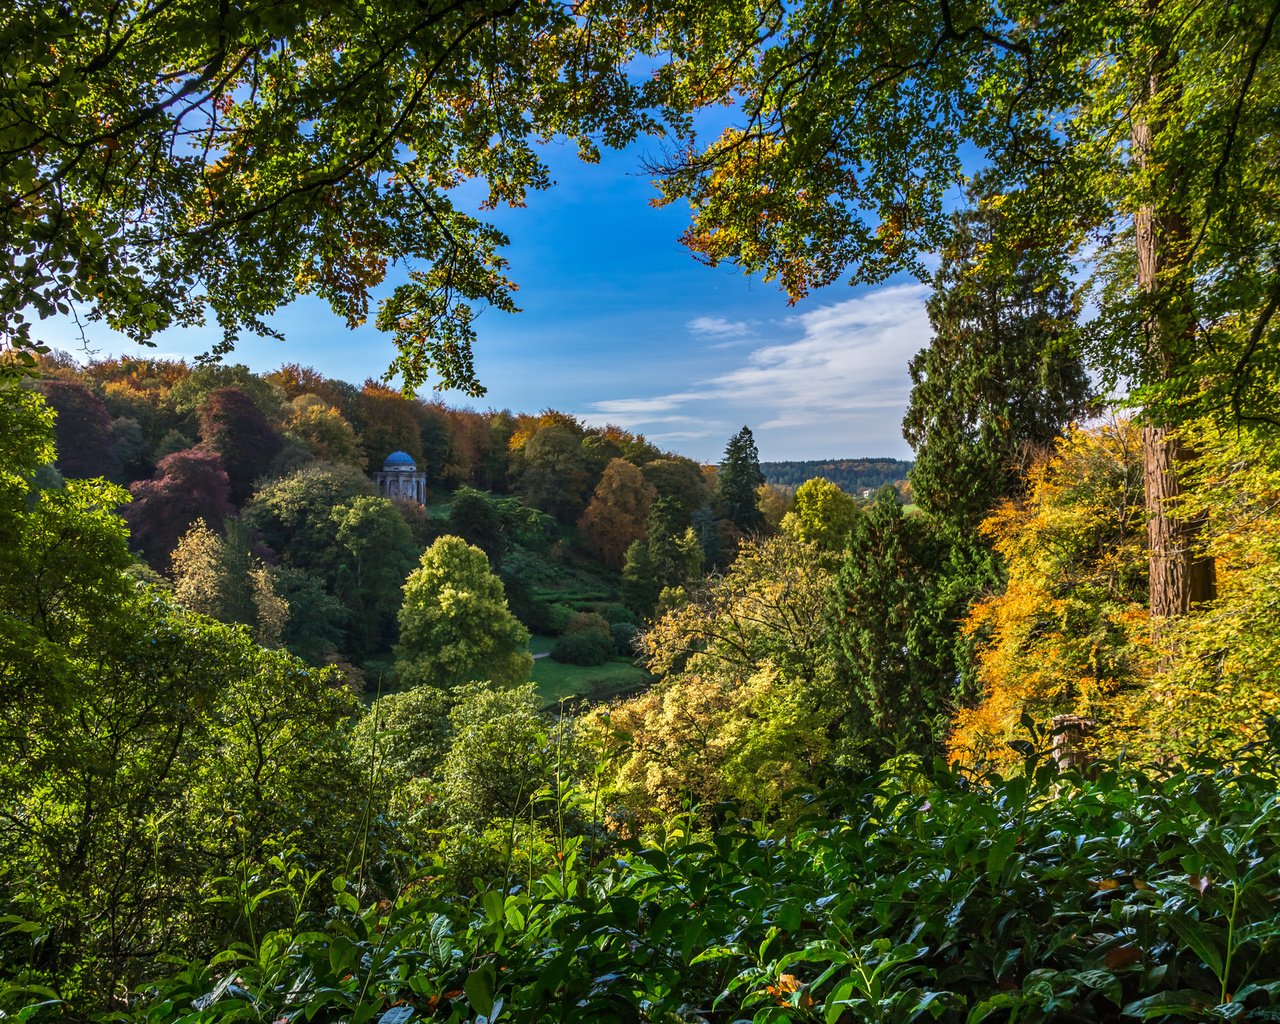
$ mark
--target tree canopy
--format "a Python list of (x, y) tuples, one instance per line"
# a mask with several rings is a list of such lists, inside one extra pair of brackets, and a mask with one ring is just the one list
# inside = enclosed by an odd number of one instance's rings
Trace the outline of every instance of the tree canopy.
[(522, 203), (527, 192), (550, 184), (534, 140), (564, 134), (590, 159), (598, 141), (623, 145), (645, 124), (633, 111), (641, 97), (624, 72), (628, 47), (619, 26), (603, 31), (569, 4), (497, 7), (479, 2), (322, 8), (260, 4), (178, 6), (131, 2), (80, 5), (73, 19), (64, 8), (16, 5), (0, 16), (0, 253), (0, 339), (28, 354), (39, 337), (28, 318), (59, 313), (95, 317), (143, 342), (171, 324), (195, 325), (208, 314), (223, 331), (223, 348), (243, 330), (272, 333), (263, 318), (299, 294), (317, 294), (353, 327), (370, 315), (371, 294), (394, 262), (408, 266), (411, 275), (382, 301), (377, 320), (398, 342), (394, 368), (413, 386), (435, 373), (442, 385), (481, 394), (470, 356), (475, 302), (514, 310), (499, 231), (455, 207), (448, 190), (469, 178), (485, 183), (489, 205)]
[(702, 8), (674, 8), (658, 30), (675, 57), (659, 71), (664, 93), (685, 113), (739, 95), (741, 118), (708, 144), (683, 150), (665, 170), (664, 199), (689, 199), (695, 212), (685, 242), (709, 263), (731, 260), (779, 281), (794, 299), (851, 271), (854, 282), (876, 283), (904, 269), (927, 277), (922, 256), (946, 245), (950, 197), (980, 170), (1001, 214), (1000, 229), (985, 255), (992, 269), (1008, 268), (1028, 245), (1087, 259), (1098, 284), (1090, 347), (1107, 385), (1129, 384), (1149, 417), (1144, 443), (1153, 616), (1177, 616), (1212, 593), (1211, 574), (1193, 557), (1195, 524), (1178, 516), (1179, 467), (1188, 456), (1168, 427), (1189, 413), (1215, 409), (1271, 418), (1280, 357), (1280, 229), (1274, 112), (1280, 88), (1280, 38), (1274, 6), (1259, 0), (1225, 6), (1181, 0), (1153, 5), (1095, 2), (1049, 5), (895, 1), (876, 5), (873, 17), (815, 1), (726, 14), (710, 31)]
[(425, 684), (447, 689), (476, 681), (488, 681), (500, 686), (514, 686), (527, 680), (534, 659), (528, 652), (529, 633), (508, 610), (502, 583), (491, 571), (485, 553), (454, 536), (443, 536), (424, 552), (419, 566), (404, 585), (404, 601), (399, 611), (400, 641), (397, 650), (397, 671), (402, 683), (413, 686)]

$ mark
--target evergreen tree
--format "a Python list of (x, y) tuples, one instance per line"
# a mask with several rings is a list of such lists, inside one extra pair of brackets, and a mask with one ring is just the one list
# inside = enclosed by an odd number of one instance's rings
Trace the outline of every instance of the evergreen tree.
[(651, 507), (647, 535), (647, 544), (654, 576), (659, 593), (666, 588), (683, 586), (694, 581), (701, 575), (703, 554), (695, 532), (689, 527), (680, 528), (680, 511), (669, 499), (659, 498)]
[(760, 467), (759, 454), (751, 430), (745, 425), (728, 443), (717, 477), (717, 496), (721, 514), (746, 533), (760, 532), (766, 524), (757, 504), (757, 489), (765, 482)]
[(356, 496), (332, 509), (330, 516), (333, 527), (334, 546), (330, 554), (336, 567), (333, 571), (334, 593), (349, 611), (348, 653), (358, 657), (366, 657), (388, 648), (394, 640), (396, 616), (401, 603), (401, 590), (412, 568), (417, 550), (409, 527), (390, 500), (376, 496)]
[(620, 591), (623, 602), (631, 611), (641, 616), (650, 616), (656, 606), (660, 590), (655, 577), (653, 563), (647, 542), (642, 540), (635, 540), (628, 549), (620, 580)]
[(717, 530), (714, 512), (710, 506), (703, 506), (692, 515), (692, 526), (702, 551), (704, 566), (711, 569), (718, 568), (722, 562), (722, 553), (719, 534)]
[(884, 486), (866, 513), (855, 517), (828, 611), (828, 635), (836, 671), (849, 700), (849, 711), (840, 731), (875, 760), (908, 749), (927, 754), (943, 737), (954, 675), (948, 655), (954, 619), (938, 614), (934, 592), (946, 550), (923, 516), (905, 516), (895, 488)]
[(934, 335), (929, 347), (919, 352), (909, 365), (913, 388), (903, 426), (905, 438), (916, 448), (916, 462), (909, 477), (919, 505), (963, 532), (970, 532), (1001, 499), (1014, 494), (1035, 453), (1047, 449), (1067, 424), (1088, 411), (1091, 387), (1076, 345), (1077, 301), (1061, 256), (1027, 249), (1012, 266), (989, 267), (983, 259), (997, 229), (998, 215), (983, 207), (956, 217), (954, 232), (935, 280), (928, 312)]
[(701, 577), (704, 561), (704, 551), (696, 531), (690, 526), (680, 526), (683, 511), (671, 498), (657, 498), (650, 510), (646, 538), (632, 543), (628, 549), (621, 579), (621, 592), (624, 603), (637, 614), (645, 617), (654, 615), (664, 590), (686, 587)]
[(495, 571), (500, 569), (503, 557), (509, 545), (504, 529), (503, 518), (496, 502), (482, 491), (463, 486), (456, 491), (446, 524), (446, 532), (462, 539), (485, 552)]

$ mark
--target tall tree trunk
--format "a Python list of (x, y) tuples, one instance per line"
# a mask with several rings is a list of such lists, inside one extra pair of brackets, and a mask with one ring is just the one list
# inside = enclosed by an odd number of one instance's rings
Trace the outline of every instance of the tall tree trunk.
[[(1202, 523), (1178, 517), (1174, 504), (1181, 490), (1182, 466), (1193, 453), (1166, 425), (1148, 422), (1143, 431), (1144, 491), (1148, 519), (1150, 615), (1157, 621), (1187, 613), (1192, 604), (1214, 596), (1213, 561), (1195, 556), (1194, 541)], [(1162, 204), (1150, 197), (1135, 213), (1138, 284), (1147, 301), (1146, 352), (1151, 374), (1159, 381), (1168, 381), (1178, 367), (1179, 351), (1195, 329), (1189, 286), (1177, 269), (1189, 241), (1186, 219), (1176, 207), (1177, 189), (1176, 174), (1162, 168), (1161, 183), (1169, 202)], [(1132, 127), (1133, 158), (1144, 179), (1144, 188), (1152, 188), (1148, 174), (1156, 173), (1153, 141), (1163, 127), (1152, 109), (1162, 87), (1160, 71), (1153, 71), (1142, 84), (1142, 101)]]

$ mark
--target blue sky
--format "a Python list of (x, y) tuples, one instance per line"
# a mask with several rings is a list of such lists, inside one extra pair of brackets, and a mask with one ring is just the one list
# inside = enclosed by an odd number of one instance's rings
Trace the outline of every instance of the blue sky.
[[(929, 339), (924, 287), (907, 278), (875, 289), (829, 286), (792, 307), (777, 288), (728, 267), (711, 269), (697, 263), (677, 242), (688, 215), (683, 203), (660, 210), (649, 205), (656, 191), (640, 169), (644, 156), (659, 156), (652, 141), (619, 153), (606, 153), (600, 165), (581, 165), (570, 145), (546, 148), (557, 187), (531, 196), (527, 207), (488, 214), (510, 237), (510, 276), (519, 283), (519, 315), (486, 310), (477, 322), (476, 367), (489, 395), (478, 401), (445, 391), (448, 404), (530, 411), (553, 408), (574, 413), (593, 424), (616, 423), (701, 461), (718, 461), (728, 438), (745, 424), (752, 428), (764, 460), (873, 456), (911, 457), (899, 429), (909, 387), (906, 362)], [(370, 324), (353, 332), (321, 302), (303, 299), (280, 311), (273, 321), (287, 341), (244, 339), (231, 359), (263, 372), (294, 361), (355, 384), (383, 374), (393, 354), (389, 339)], [(159, 337), (155, 353), (188, 359), (206, 350), (215, 339), (214, 331), (174, 330)], [(89, 341), (98, 355), (139, 353), (139, 348), (98, 325), (90, 325)], [(75, 332), (64, 324), (45, 324), (44, 338), (82, 358)]]

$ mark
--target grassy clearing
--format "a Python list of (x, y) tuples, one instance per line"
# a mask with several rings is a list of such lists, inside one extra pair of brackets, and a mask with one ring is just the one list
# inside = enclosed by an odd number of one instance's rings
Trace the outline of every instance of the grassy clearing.
[(537, 686), (537, 691), (546, 706), (553, 706), (563, 699), (582, 697), (597, 700), (641, 686), (652, 679), (649, 673), (629, 660), (618, 658), (599, 666), (587, 667), (563, 664), (548, 658), (535, 660), (532, 677)]

